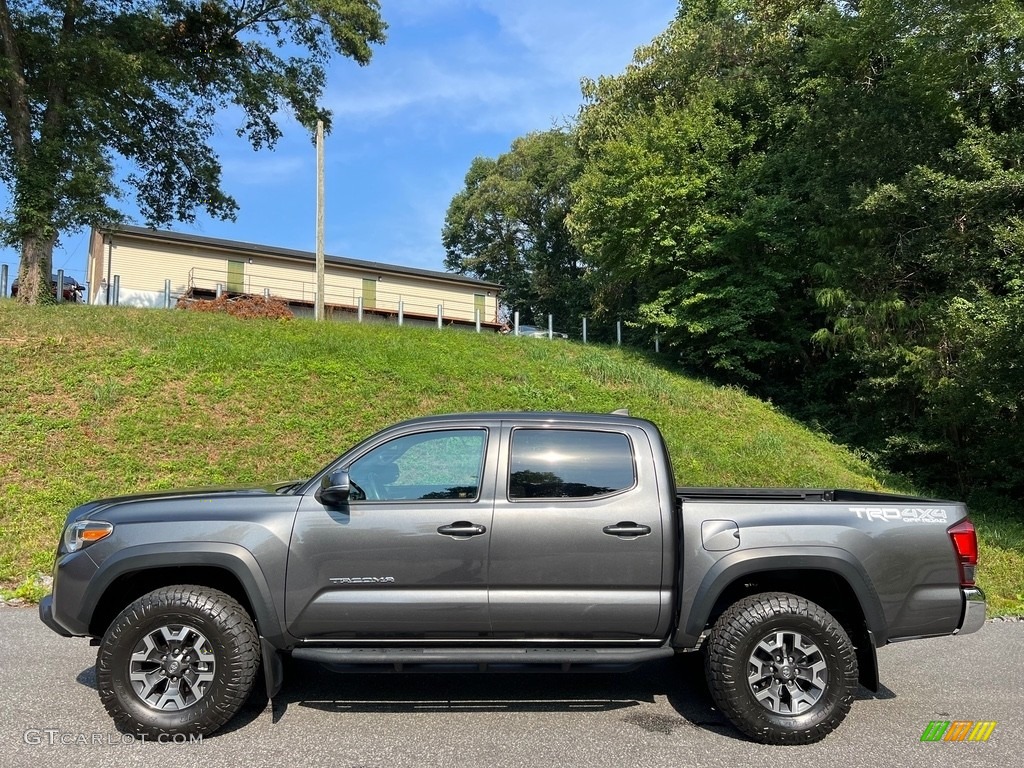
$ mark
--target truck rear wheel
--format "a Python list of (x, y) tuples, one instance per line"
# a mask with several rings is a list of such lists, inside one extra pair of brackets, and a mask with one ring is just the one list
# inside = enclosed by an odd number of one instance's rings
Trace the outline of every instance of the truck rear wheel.
[(788, 593), (763, 593), (744, 598), (727, 609), (713, 626), (706, 645), (705, 672), (714, 702), (739, 730), (757, 742), (772, 744), (799, 744), (816, 742), (838, 727), (849, 711), (859, 681), (855, 649), (842, 625), (823, 608), (803, 598)]
[(101, 701), (118, 726), (130, 732), (156, 738), (178, 734), (210, 734), (236, 714), (251, 692), (259, 662), (258, 638), (251, 618), (237, 601), (225, 593), (209, 588), (189, 585), (168, 587), (145, 594), (126, 608), (107, 629), (98, 650), (96, 669)]

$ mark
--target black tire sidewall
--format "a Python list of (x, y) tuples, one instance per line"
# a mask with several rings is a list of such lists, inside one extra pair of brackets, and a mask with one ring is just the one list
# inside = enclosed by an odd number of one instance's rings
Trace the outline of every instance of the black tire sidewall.
[[(747, 712), (751, 719), (761, 721), (776, 731), (809, 731), (833, 718), (836, 714), (844, 697), (848, 695), (842, 680), (845, 676), (840, 648), (834, 640), (817, 622), (800, 615), (775, 615), (752, 631), (737, 647), (735, 676), (737, 689), (734, 693), (737, 707)], [(747, 680), (746, 667), (752, 653), (763, 638), (775, 631), (790, 631), (797, 632), (809, 638), (817, 645), (826, 663), (828, 679), (823, 695), (808, 711), (797, 715), (776, 714), (764, 707), (755, 697)]]
[[(128, 608), (111, 624), (101, 643), (97, 659), (97, 682), (104, 702), (118, 724), (138, 733), (152, 735), (184, 733), (194, 734), (211, 732), (232, 716), (242, 704), (228, 687), (243, 666), (241, 657), (244, 652), (226, 631), (223, 621), (228, 611), (234, 616), (243, 609), (236, 604), (225, 607), (218, 598), (229, 598), (219, 593), (205, 592), (205, 601), (195, 593), (162, 592), (145, 596)], [(130, 679), (131, 654), (141, 639), (161, 626), (188, 625), (205, 636), (214, 653), (214, 679), (201, 699), (183, 710), (159, 711), (149, 706), (136, 694)]]
[[(774, 744), (798, 744), (818, 741), (837, 727), (849, 712), (857, 682), (857, 665), (855, 652), (847, 634), (839, 622), (818, 605), (793, 595), (777, 593), (765, 593), (741, 600), (724, 613), (715, 625), (705, 649), (705, 667), (710, 690), (714, 701), (739, 730), (759, 742)], [(747, 666), (752, 653), (760, 641), (775, 631), (797, 632), (811, 639), (818, 647), (826, 664), (829, 678), (823, 695), (807, 712), (797, 715), (774, 714), (757, 700), (748, 682)]]

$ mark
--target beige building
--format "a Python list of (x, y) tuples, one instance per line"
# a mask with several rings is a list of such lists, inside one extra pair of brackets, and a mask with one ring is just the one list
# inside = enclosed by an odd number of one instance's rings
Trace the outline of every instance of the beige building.
[[(221, 295), (269, 295), (285, 300), (298, 315), (312, 315), (316, 297), (315, 257), (314, 253), (179, 233), (126, 226), (115, 229), (92, 230), (87, 264), (88, 302), (95, 304), (115, 303), (143, 307), (173, 306), (180, 296), (206, 298)], [(444, 324), (475, 324), (478, 314), (483, 327), (497, 328), (499, 285), (458, 275), (327, 255), (325, 259), (325, 300), (328, 316), (361, 311), (366, 318), (398, 319), (410, 322), (436, 322), (440, 311)]]

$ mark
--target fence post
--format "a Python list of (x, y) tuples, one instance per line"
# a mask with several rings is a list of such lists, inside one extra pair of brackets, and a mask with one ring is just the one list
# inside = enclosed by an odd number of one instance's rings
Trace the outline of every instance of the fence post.
[(519, 311), (514, 311), (514, 335), (519, 337)]
[(0, 266), (0, 298), (6, 298), (8, 294), (7, 285), (8, 287), (8, 265), (4, 264)]
[(64, 299), (63, 295), (64, 291), (64, 272), (62, 268), (57, 271), (57, 284), (56, 288), (57, 292), (57, 303), (63, 303)]
[(216, 286), (216, 290), (215, 297), (218, 299), (222, 297), (224, 285), (217, 282)]
[(400, 299), (398, 307), (398, 325), (401, 326), (404, 324), (404, 301)]
[(622, 325), (621, 320), (616, 322), (617, 340), (617, 345), (621, 347), (622, 341)]
[(481, 313), (479, 309), (475, 309), (474, 313), (475, 317), (475, 328), (477, 333), (481, 333)]
[(164, 309), (170, 309), (171, 297), (171, 283), (170, 279), (165, 279), (164, 284)]
[(120, 280), (119, 275), (114, 274), (113, 279), (113, 306), (119, 306), (119, 302)]
[(263, 296), (266, 301), (269, 301), (271, 296), (270, 288), (266, 286), (263, 290)]
[(587, 318), (584, 316), (582, 319), (582, 338), (583, 344), (587, 344), (588, 329), (587, 326)]
[(656, 353), (660, 353), (660, 337), (658, 331), (656, 331), (655, 334), (655, 349)]
[(363, 297), (361, 296), (357, 298), (357, 318), (359, 323), (362, 323), (363, 319)]
[(548, 338), (549, 340), (553, 339), (553, 316), (550, 312), (548, 315)]
[(443, 328), (443, 304), (437, 304), (437, 326), (439, 329)]

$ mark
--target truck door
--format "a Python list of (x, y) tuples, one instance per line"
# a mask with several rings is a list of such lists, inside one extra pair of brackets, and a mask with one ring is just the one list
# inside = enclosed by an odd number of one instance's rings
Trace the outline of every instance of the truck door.
[(350, 502), (337, 509), (325, 509), (309, 491), (300, 503), (293, 532), (287, 571), (286, 616), (290, 633), (301, 638), (350, 639), (369, 637), (422, 638), (474, 638), (490, 633), (486, 581), (486, 561), (491, 529), (498, 428), (490, 427), (427, 429), (382, 439), (348, 462), (352, 489)]
[(503, 432), (501, 471), (498, 481), (490, 546), (489, 589), (492, 628), (497, 638), (631, 639), (656, 636), (663, 607), (671, 604), (669, 579), (663, 575), (663, 541), (661, 512), (651, 450), (642, 430), (625, 427), (621, 430), (590, 427), (568, 428), (562, 424), (548, 429), (541, 425), (507, 426)]

